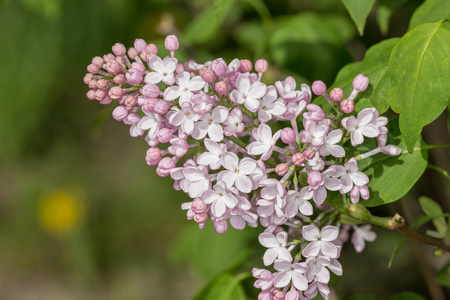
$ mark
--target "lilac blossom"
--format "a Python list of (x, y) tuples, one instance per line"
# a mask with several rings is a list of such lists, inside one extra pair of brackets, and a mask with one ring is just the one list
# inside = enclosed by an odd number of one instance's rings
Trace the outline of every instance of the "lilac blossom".
[(173, 112), (170, 116), (168, 120), (170, 124), (181, 127), (183, 133), (189, 135), (194, 132), (194, 123), (200, 119), (200, 115), (197, 114), (193, 111), (191, 103), (187, 102), (183, 105), (181, 110), (176, 107), (172, 108)]
[(227, 208), (233, 209), (232, 208), (236, 207), (238, 201), (234, 195), (228, 191), (224, 183), (220, 182), (218, 184), (214, 185), (212, 189), (209, 189), (202, 193), (200, 197), (205, 204), (211, 204), (211, 212), (215, 217), (220, 218), (225, 212)]
[(272, 264), (277, 258), (283, 260), (288, 261), (292, 261), (292, 257), (290, 252), (286, 248), (287, 240), (288, 236), (286, 232), (282, 231), (277, 233), (276, 236), (268, 232), (261, 233), (258, 238), (261, 245), (268, 248), (263, 256), (264, 265), (268, 266)]
[(355, 251), (359, 253), (363, 251), (365, 247), (365, 242), (372, 242), (376, 239), (376, 235), (377, 236), (375, 232), (371, 231), (371, 227), (370, 223), (365, 225), (359, 226), (354, 225), (352, 226), (354, 231), (351, 238), (351, 241), (355, 249)]
[(236, 89), (231, 92), (230, 99), (233, 101), (240, 104), (244, 104), (246, 108), (253, 112), (257, 111), (260, 105), (260, 99), (265, 95), (266, 91), (266, 85), (258, 81), (253, 83), (252, 83), (247, 75), (242, 74), (237, 78), (236, 85)]
[(222, 165), (222, 156), (226, 151), (227, 153), (227, 148), (226, 144), (220, 143), (220, 144), (209, 139), (205, 139), (204, 142), (205, 146), (208, 151), (204, 152), (198, 156), (197, 161), (199, 165), (209, 166), (212, 170), (216, 170), (220, 168)]
[(202, 139), (207, 135), (212, 140), (216, 142), (222, 141), (224, 137), (223, 133), (223, 129), (220, 124), (224, 122), (228, 115), (228, 109), (222, 106), (216, 106), (210, 114), (206, 114), (197, 122), (194, 130), (192, 136), (197, 139)]
[(340, 177), (342, 185), (341, 192), (342, 194), (346, 194), (352, 190), (354, 184), (358, 186), (362, 186), (368, 184), (369, 178), (362, 172), (358, 170), (358, 164), (356, 158), (351, 158), (348, 162), (343, 165), (345, 166), (335, 166), (336, 176)]
[(335, 244), (331, 243), (338, 237), (338, 227), (329, 225), (323, 227), (321, 231), (314, 225), (307, 225), (302, 228), (302, 235), (305, 240), (311, 242), (304, 248), (302, 253), (304, 257), (316, 256), (320, 253), (325, 256), (332, 258), (336, 258), (338, 255), (338, 250)]
[(265, 123), (272, 119), (272, 116), (280, 116), (286, 111), (286, 107), (281, 101), (277, 101), (277, 95), (276, 90), (274, 86), (269, 86), (266, 91), (266, 93), (263, 97), (259, 107), (258, 114), (258, 119), (261, 123)]
[(246, 157), (239, 161), (238, 155), (228, 152), (223, 155), (223, 166), (226, 170), (219, 173), (217, 180), (225, 182), (228, 187), (236, 186), (238, 190), (244, 193), (249, 193), (252, 188), (252, 183), (248, 176), (254, 172), (256, 168), (256, 161), (250, 158)]
[(249, 144), (246, 148), (249, 154), (256, 155), (261, 155), (261, 160), (267, 160), (272, 155), (274, 146), (276, 142), (279, 138), (281, 134), (281, 130), (277, 131), (272, 137), (272, 132), (271, 128), (267, 125), (263, 123), (264, 124), (260, 124), (258, 128), (253, 130), (252, 133), (256, 141)]
[(175, 100), (175, 99), (179, 98), (179, 103), (182, 107), (184, 103), (189, 102), (194, 93), (198, 91), (204, 87), (205, 82), (200, 76), (196, 76), (191, 79), (189, 72), (182, 72), (175, 77), (175, 82), (176, 80), (177, 85), (173, 85), (167, 88), (164, 93), (164, 100), (169, 101)]
[(352, 146), (356, 146), (364, 142), (364, 136), (368, 137), (373, 138), (378, 136), (380, 132), (376, 125), (371, 123), (374, 117), (374, 112), (371, 108), (367, 108), (359, 112), (356, 119), (354, 116), (347, 117), (342, 120), (342, 124), (344, 128), (350, 132), (351, 142)]
[(331, 155), (335, 157), (345, 157), (345, 151), (343, 147), (339, 145), (336, 144), (341, 141), (342, 137), (342, 130), (338, 129), (330, 132), (329, 132), (324, 140), (324, 144), (319, 148), (319, 152), (321, 156), (326, 156)]
[(242, 110), (238, 107), (236, 107), (228, 114), (227, 119), (222, 123), (226, 126), (224, 126), (224, 134), (227, 136), (231, 136), (240, 133), (244, 130), (243, 117)]
[(144, 81), (148, 84), (156, 84), (162, 81), (163, 82), (168, 85), (172, 85), (175, 81), (174, 74), (178, 62), (177, 58), (165, 57), (163, 61), (160, 57), (155, 55), (150, 58), (149, 63), (150, 68), (154, 71), (149, 73), (145, 76)]
[(292, 263), (286, 260), (276, 260), (274, 264), (274, 268), (278, 271), (274, 277), (274, 286), (279, 288), (283, 288), (289, 285), (292, 280), (292, 284), (298, 291), (305, 291), (308, 286), (307, 280), (304, 275), (307, 269), (305, 263), (300, 263), (296, 262)]

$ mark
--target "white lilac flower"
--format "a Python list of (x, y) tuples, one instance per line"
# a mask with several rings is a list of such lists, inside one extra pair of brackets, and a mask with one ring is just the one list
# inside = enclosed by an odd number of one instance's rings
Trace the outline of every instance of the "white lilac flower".
[(304, 188), (299, 191), (293, 190), (289, 190), (287, 196), (287, 200), (286, 213), (288, 218), (292, 218), (299, 212), (306, 216), (309, 216), (313, 214), (313, 209), (312, 205), (308, 200), (312, 198), (313, 192), (308, 189)]
[(243, 193), (249, 193), (252, 189), (252, 183), (248, 176), (254, 172), (256, 168), (256, 161), (248, 157), (246, 157), (239, 161), (238, 155), (228, 152), (223, 154), (223, 166), (226, 170), (220, 172), (217, 178), (217, 181), (223, 181), (229, 188), (235, 185), (237, 189)]
[(264, 291), (271, 289), (273, 286), (273, 275), (270, 271), (263, 269), (253, 268), (252, 271), (252, 276), (257, 279), (255, 283), (254, 282), (254, 287), (260, 289)]
[(272, 119), (272, 115), (275, 116), (279, 116), (283, 114), (286, 110), (286, 106), (281, 101), (277, 101), (277, 94), (276, 90), (274, 86), (269, 86), (266, 91), (266, 93), (263, 97), (259, 107), (258, 114), (258, 119), (261, 123), (265, 123)]
[(189, 72), (182, 72), (175, 77), (177, 85), (173, 85), (167, 88), (164, 92), (164, 100), (169, 101), (175, 100), (175, 99), (179, 98), (179, 103), (182, 107), (184, 103), (189, 102), (194, 93), (200, 90), (205, 86), (205, 82), (200, 76), (196, 76), (191, 79)]
[(240, 107), (236, 107), (229, 113), (227, 119), (222, 123), (226, 126), (224, 126), (224, 134), (227, 136), (231, 136), (240, 133), (244, 130), (243, 117), (242, 111)]
[(351, 239), (352, 244), (354, 245), (355, 251), (359, 253), (363, 251), (365, 247), (365, 241), (372, 242), (375, 240), (377, 236), (375, 232), (371, 231), (371, 225), (369, 224), (365, 224), (367, 225), (357, 226), (353, 225), (354, 232), (353, 233)]
[(290, 282), (292, 281), (293, 286), (300, 291), (305, 291), (308, 287), (308, 282), (304, 275), (307, 269), (305, 263), (291, 263), (290, 261), (282, 260), (276, 260), (274, 264), (274, 268), (278, 271), (274, 277), (274, 286), (279, 288), (283, 288), (289, 285)]
[(292, 256), (290, 252), (286, 249), (287, 239), (288, 236), (286, 232), (282, 231), (276, 234), (276, 236), (268, 232), (264, 232), (259, 235), (258, 239), (261, 245), (268, 248), (265, 252), (263, 256), (263, 261), (265, 266), (271, 265), (277, 258), (280, 259), (291, 262), (292, 260)]
[(358, 186), (362, 186), (368, 184), (369, 178), (362, 172), (358, 170), (358, 164), (356, 158), (351, 158), (348, 162), (343, 165), (345, 166), (340, 166), (338, 165), (334, 166), (336, 172), (335, 175), (341, 179), (342, 187), (340, 191), (342, 194), (346, 194), (352, 190), (354, 184)]
[(356, 146), (364, 142), (364, 136), (368, 137), (373, 138), (378, 136), (380, 132), (376, 125), (373, 124), (372, 121), (374, 117), (374, 112), (371, 108), (367, 108), (359, 112), (356, 119), (354, 116), (347, 117), (342, 120), (342, 124), (344, 128), (350, 132), (351, 142), (352, 146)]
[(145, 114), (145, 116), (141, 118), (138, 124), (137, 125), (138, 128), (145, 131), (145, 130), (149, 130), (148, 135), (149, 139), (153, 140), (156, 139), (160, 126), (161, 118), (159, 115), (143, 110)]
[(232, 101), (240, 104), (244, 104), (246, 108), (253, 112), (257, 111), (259, 107), (261, 97), (266, 93), (266, 85), (258, 81), (252, 84), (250, 80), (246, 74), (242, 74), (237, 78), (236, 85), (236, 89), (231, 92), (230, 97)]
[(163, 82), (168, 85), (171, 85), (175, 83), (174, 75), (178, 62), (177, 58), (165, 57), (163, 61), (160, 57), (155, 55), (150, 58), (149, 63), (150, 68), (154, 71), (147, 74), (144, 80), (147, 84), (156, 84), (162, 81)]
[(338, 236), (338, 227), (329, 225), (323, 227), (321, 231), (314, 225), (307, 225), (302, 228), (302, 235), (305, 240), (311, 242), (302, 250), (302, 255), (306, 257), (317, 256), (321, 253), (325, 256), (332, 258), (336, 258), (338, 255), (338, 250), (336, 246), (333, 242)]
[(322, 256), (316, 257), (311, 256), (306, 259), (306, 262), (308, 266), (308, 268), (305, 275), (308, 281), (310, 282), (314, 280), (316, 280), (320, 282), (325, 284), (329, 283), (330, 279), (330, 273), (328, 269), (327, 268), (330, 264), (330, 258), (326, 256)]
[(281, 130), (277, 131), (272, 137), (272, 130), (267, 124), (263, 123), (258, 126), (259, 127), (252, 131), (253, 137), (257, 140), (249, 144), (246, 148), (248, 153), (252, 155), (262, 155), (260, 160), (266, 160), (270, 158), (273, 152), (273, 149), (277, 140), (278, 140), (281, 134)]
[(196, 162), (200, 165), (209, 166), (213, 170), (219, 169), (222, 165), (222, 155), (227, 152), (227, 148), (226, 144), (220, 143), (220, 144), (209, 139), (205, 139), (204, 144), (207, 150), (199, 155)]
[(337, 129), (332, 131), (328, 133), (324, 141), (324, 144), (319, 148), (319, 152), (321, 156), (326, 156), (331, 155), (335, 157), (345, 157), (345, 151), (343, 147), (339, 145), (335, 145), (342, 140), (342, 131), (341, 129)]
[(216, 106), (210, 114), (205, 114), (196, 124), (192, 136), (197, 139), (203, 139), (207, 135), (212, 140), (216, 142), (222, 141), (224, 137), (223, 132), (223, 127), (219, 124), (224, 122), (228, 116), (228, 109), (222, 106)]
[[(189, 166), (182, 169), (182, 178), (180, 181), (180, 186), (191, 198), (195, 198), (199, 196), (208, 189), (210, 188), (211, 182), (206, 171), (206, 168), (200, 167)], [(174, 177), (177, 168), (171, 170), (171, 176)]]
[(183, 132), (188, 135), (192, 134), (194, 131), (194, 123), (200, 119), (200, 115), (197, 114), (193, 111), (191, 103), (187, 102), (182, 106), (182, 111), (176, 107), (172, 108), (173, 112), (168, 119), (169, 123), (175, 126), (180, 126)]
[(318, 293), (319, 292), (324, 299), (328, 299), (331, 293), (330, 289), (328, 285), (329, 284), (325, 284), (318, 281), (313, 281), (315, 282), (310, 283), (307, 289), (304, 293), (308, 300), (309, 299), (313, 299)]
[(238, 202), (236, 198), (233, 194), (228, 191), (224, 183), (219, 182), (218, 184), (214, 185), (212, 189), (209, 189), (202, 193), (200, 197), (205, 204), (211, 204), (211, 212), (217, 219), (223, 216), (227, 208), (235, 208)]

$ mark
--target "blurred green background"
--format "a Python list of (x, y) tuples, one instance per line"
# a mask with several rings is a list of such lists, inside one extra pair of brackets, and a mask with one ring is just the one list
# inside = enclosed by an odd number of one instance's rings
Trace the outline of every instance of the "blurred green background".
[[(104, 107), (85, 98), (87, 87), (82, 80), (92, 57), (110, 52), (113, 44), (119, 41), (130, 48), (137, 37), (161, 45), (168, 34), (178, 34), (181, 46), (180, 57), (191, 57), (200, 62), (222, 56), (228, 62), (235, 57), (251, 59), (266, 58), (272, 66), (263, 79), (269, 84), (290, 74), (305, 84), (320, 79), (331, 85), (339, 69), (349, 62), (361, 60), (367, 48), (385, 38), (405, 34), (412, 11), (423, 1), (380, 1), (369, 17), (364, 35), (360, 37), (345, 8), (339, 0), (225, 0), (218, 19), (211, 0), (65, 0), (0, 0), (0, 86), (2, 106), (0, 112), (0, 299), (173, 299), (177, 300), (190, 299), (208, 282), (222, 271), (232, 268), (261, 266), (262, 249), (253, 251), (261, 228), (239, 231), (233, 229), (221, 236), (212, 231), (210, 223), (201, 231), (193, 221), (187, 221), (180, 205), (188, 200), (187, 196), (172, 189), (172, 179), (156, 177), (154, 168), (145, 164), (145, 153), (148, 147), (143, 139), (134, 139), (129, 136), (128, 127), (111, 119), (112, 107)], [(383, 298), (403, 290), (412, 290), (427, 296), (428, 292), (413, 255), (430, 254), (429, 249), (405, 248), (389, 271), (387, 265), (390, 254), (400, 234), (378, 229), (379, 241), (368, 246), (365, 254), (358, 255), (348, 246), (343, 256), (344, 275), (337, 289), (341, 298), (356, 294), (365, 299), (374, 299), (373, 292)], [(429, 187), (443, 185), (439, 175), (426, 173), (426, 179), (406, 201), (417, 202), (416, 195), (426, 194), (445, 204), (449, 191)], [(449, 133), (430, 129), (429, 138), (436, 143), (445, 143)], [(439, 151), (434, 159), (448, 164), (448, 153)], [(377, 212), (387, 214), (393, 212), (388, 208)], [(407, 204), (414, 216), (416, 206)]]

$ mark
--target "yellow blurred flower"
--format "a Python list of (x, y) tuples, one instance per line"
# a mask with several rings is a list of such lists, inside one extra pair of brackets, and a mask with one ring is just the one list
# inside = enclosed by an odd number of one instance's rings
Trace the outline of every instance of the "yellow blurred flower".
[(43, 197), (39, 209), (39, 216), (42, 227), (51, 234), (58, 236), (66, 235), (73, 231), (83, 218), (85, 213), (85, 206), (79, 197), (75, 194), (67, 190), (61, 189), (63, 190), (57, 190)]

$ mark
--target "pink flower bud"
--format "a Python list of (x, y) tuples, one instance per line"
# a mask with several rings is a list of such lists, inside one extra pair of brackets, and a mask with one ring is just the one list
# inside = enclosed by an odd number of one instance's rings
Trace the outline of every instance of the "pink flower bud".
[(128, 115), (128, 110), (123, 106), (118, 106), (113, 110), (112, 114), (113, 118), (118, 121), (122, 121), (125, 120)]
[(154, 111), (158, 114), (162, 115), (166, 113), (168, 111), (169, 107), (169, 105), (167, 101), (163, 100), (159, 100), (159, 101), (155, 103), (154, 107)]
[(166, 49), (170, 51), (176, 51), (179, 47), (179, 43), (178, 38), (174, 35), (170, 35), (166, 37), (165, 42), (164, 44)]
[(134, 43), (134, 47), (135, 51), (139, 52), (139, 53), (143, 51), (144, 51), (145, 47), (146, 49), (147, 43), (142, 39), (135, 39)]
[(134, 69), (135, 69), (142, 73), (145, 73), (146, 69), (145, 65), (139, 62), (134, 62), (131, 64), (131, 68)]
[(300, 300), (300, 294), (297, 290), (293, 289), (293, 290), (288, 291), (285, 296), (285, 300)]
[(90, 89), (96, 89), (97, 87), (97, 80), (93, 79), (91, 81), (90, 80), (88, 85)]
[(284, 300), (285, 298), (284, 292), (277, 290), (275, 290), (272, 292), (273, 296), (273, 300)]
[(260, 59), (256, 61), (255, 66), (255, 70), (260, 73), (264, 73), (266, 72), (268, 68), (268, 64), (267, 60), (263, 59)]
[(103, 105), (107, 105), (111, 103), (112, 101), (112, 99), (108, 96), (106, 96), (101, 100), (98, 102)]
[(300, 166), (304, 163), (305, 159), (304, 155), (300, 152), (298, 152), (293, 155), (291, 159), (294, 165), (296, 166)]
[(352, 100), (346, 99), (341, 102), (341, 108), (342, 112), (346, 113), (350, 113), (354, 111), (354, 102)]
[(93, 74), (97, 74), (99, 70), (99, 67), (98, 66), (94, 64), (91, 64), (87, 66), (87, 70), (88, 72)]
[(227, 83), (224, 81), (220, 81), (216, 83), (214, 89), (215, 87), (215, 91), (220, 95), (225, 95), (227, 92)]
[(276, 166), (275, 171), (279, 176), (283, 176), (287, 173), (289, 169), (289, 165), (286, 163), (281, 163)]
[(308, 178), (307, 181), (310, 186), (315, 187), (320, 186), (318, 185), (323, 185), (324, 182), (323, 177), (321, 173), (316, 171), (312, 171), (308, 174)]
[(146, 153), (146, 158), (147, 164), (152, 166), (155, 165), (156, 165), (161, 161), (162, 157), (161, 151), (159, 148), (155, 147), (152, 147), (148, 149)]
[(136, 97), (133, 95), (129, 95), (131, 96), (126, 97), (124, 103), (123, 103), (127, 108), (131, 108), (136, 105), (137, 101)]
[(176, 156), (178, 158), (183, 157), (187, 152), (189, 148), (186, 139), (180, 138), (174, 138), (170, 140), (171, 146), (169, 147), (168, 148), (169, 153)]
[(226, 232), (228, 227), (228, 225), (227, 220), (223, 220), (219, 221), (215, 221), (214, 224), (214, 228), (217, 233), (222, 234)]
[(147, 99), (156, 98), (159, 96), (160, 92), (160, 90), (158, 86), (154, 84), (147, 84), (142, 88), (140, 90), (141, 94)]
[(249, 72), (252, 70), (252, 64), (250, 60), (246, 59), (242, 59), (240, 65), (240, 71), (244, 73)]
[(96, 65), (100, 68), (103, 66), (104, 62), (104, 61), (101, 57), (97, 56), (93, 58), (91, 62)]
[(145, 52), (141, 52), (139, 55), (140, 59), (145, 62), (148, 63), (151, 56), (151, 54), (150, 56), (147, 52), (143, 51)]
[(122, 97), (123, 93), (123, 89), (121, 87), (117, 86), (113, 86), (109, 91), (108, 94), (111, 99), (118, 99)]
[(313, 148), (308, 148), (303, 152), (303, 156), (304, 155), (306, 159), (310, 160), (314, 158), (315, 156), (315, 152)]
[(207, 205), (199, 198), (195, 198), (193, 201), (191, 208), (191, 210), (195, 212), (196, 214), (200, 214), (206, 211), (207, 207)]
[(142, 107), (143, 110), (149, 112), (155, 112), (154, 109), (155, 104), (160, 100), (156, 99), (152, 98), (153, 99), (147, 99)]
[(89, 84), (90, 81), (94, 79), (94, 75), (92, 73), (88, 73), (84, 76), (83, 81), (85, 84)]
[(116, 58), (113, 54), (109, 53), (103, 56), (103, 58), (104, 62), (107, 63), (110, 61), (115, 61), (116, 59)]
[(176, 167), (175, 163), (173, 159), (169, 157), (165, 157), (159, 161), (158, 166), (156, 170), (157, 174), (161, 177), (166, 177), (170, 174), (170, 170)]
[(144, 51), (146, 52), (149, 57), (151, 57), (158, 54), (158, 50), (159, 51), (156, 45), (154, 44), (148, 44), (145, 49)]
[(294, 143), (296, 140), (296, 136), (295, 132), (292, 128), (288, 127), (284, 128), (283, 129), (281, 132), (281, 140), (284, 142), (282, 143), (289, 144)]
[(353, 89), (357, 91), (358, 92), (362, 92), (366, 90), (369, 84), (369, 80), (368, 77), (367, 77), (362, 74), (358, 74), (354, 79), (352, 85), (353, 85)]
[(95, 99), (100, 101), (101, 100), (105, 98), (106, 94), (106, 92), (104, 90), (100, 89), (99, 89), (95, 91)]
[(117, 84), (121, 84), (124, 83), (126, 79), (125, 74), (121, 73), (120, 74), (116, 74), (114, 78), (114, 82)]
[(108, 81), (104, 79), (99, 79), (97, 82), (97, 88), (101, 89), (105, 89), (108, 85)]
[(207, 113), (211, 111), (213, 106), (213, 101), (209, 95), (205, 93), (201, 94), (196, 94), (192, 96), (190, 100), (193, 104), (193, 109), (195, 113), (199, 114), (203, 114)]
[(112, 48), (113, 53), (117, 56), (122, 56), (126, 54), (126, 49), (124, 45), (120, 43), (116, 43)]
[(207, 213), (205, 212), (203, 212), (199, 214), (195, 214), (193, 219), (194, 219), (195, 222), (199, 224), (205, 223), (208, 218)]
[(178, 64), (176, 68), (175, 73), (177, 74), (181, 73), (185, 71), (183, 64)]
[(229, 82), (232, 88), (236, 89), (237, 88), (236, 83), (237, 83), (237, 79), (241, 73), (240, 72), (236, 72), (232, 74), (229, 78)]
[(89, 100), (95, 100), (95, 94), (96, 90), (92, 89), (88, 91), (86, 95)]
[(210, 69), (214, 71), (217, 76), (220, 77), (224, 75), (227, 71), (227, 66), (226, 62), (223, 59), (219, 58), (221, 59), (217, 59), (211, 62), (210, 67)]
[(106, 70), (111, 74), (116, 74), (123, 70), (119, 63), (115, 60), (111, 60), (106, 63)]
[(134, 85), (139, 84), (143, 81), (143, 73), (136, 69), (130, 69), (125, 75), (127, 80), (129, 83)]
[(213, 70), (209, 69), (205, 67), (204, 66), (201, 70), (200, 68), (200, 74), (201, 78), (205, 80), (206, 82), (211, 84), (212, 83), (216, 80), (216, 75)]
[(330, 96), (333, 101), (338, 102), (343, 98), (344, 94), (343, 90), (340, 88), (335, 88), (330, 92)]
[(135, 59), (139, 54), (137, 50), (135, 48), (131, 47), (132, 48), (129, 48), (127, 52), (128, 56), (132, 59)]
[(312, 90), (314, 94), (320, 96), (320, 95), (324, 95), (326, 92), (326, 88), (327, 88), (324, 82), (319, 80), (320, 81), (314, 81), (312, 85)]
[(167, 143), (172, 139), (173, 135), (172, 131), (168, 128), (163, 128), (158, 131), (157, 136), (158, 140), (162, 143)]

